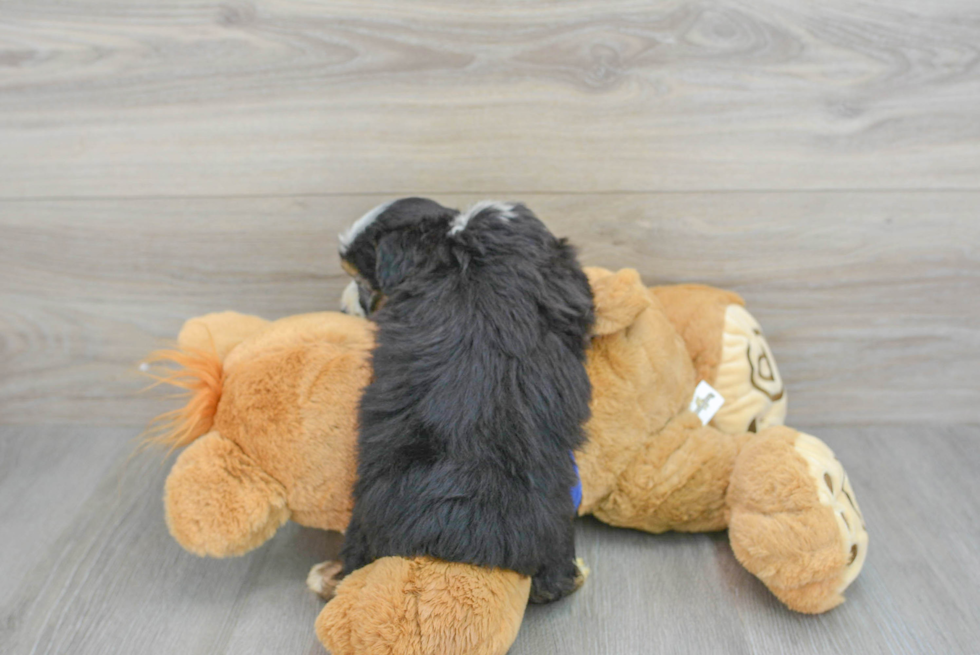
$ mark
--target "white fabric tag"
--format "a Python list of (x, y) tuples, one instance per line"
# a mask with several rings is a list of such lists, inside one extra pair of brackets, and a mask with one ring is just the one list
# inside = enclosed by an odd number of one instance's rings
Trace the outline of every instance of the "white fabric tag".
[(701, 420), (703, 425), (707, 425), (712, 418), (723, 405), (726, 401), (721, 394), (707, 383), (702, 380), (696, 387), (692, 401), (689, 408), (691, 412), (695, 413)]

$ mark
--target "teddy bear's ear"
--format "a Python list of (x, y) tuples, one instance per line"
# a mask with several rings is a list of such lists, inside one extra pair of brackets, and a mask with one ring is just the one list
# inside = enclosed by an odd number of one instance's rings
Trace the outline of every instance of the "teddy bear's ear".
[(638, 315), (651, 304), (650, 296), (636, 269), (622, 269), (615, 273), (600, 268), (588, 267), (584, 269), (592, 287), (596, 319), (593, 333), (597, 336), (608, 335), (624, 329), (633, 323)]
[(182, 350), (196, 350), (216, 353), (219, 359), (223, 361), (227, 354), (238, 344), (268, 327), (270, 321), (254, 316), (231, 311), (224, 311), (205, 315), (189, 319), (185, 322), (178, 336), (178, 344)]

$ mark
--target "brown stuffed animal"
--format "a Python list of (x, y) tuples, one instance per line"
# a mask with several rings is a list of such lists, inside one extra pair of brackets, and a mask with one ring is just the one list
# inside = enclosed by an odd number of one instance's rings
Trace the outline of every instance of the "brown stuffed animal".
[[(782, 381), (761, 331), (736, 294), (696, 285), (644, 288), (636, 271), (588, 269), (596, 304), (597, 323), (587, 365), (594, 388), (588, 443), (576, 456), (584, 487), (580, 514), (592, 514), (607, 523), (654, 532), (728, 530), (735, 556), (789, 607), (802, 612), (823, 612), (842, 602), (842, 592), (860, 571), (867, 549), (867, 534), (848, 479), (831, 451), (818, 439), (781, 426), (786, 404)], [(188, 551), (218, 557), (241, 554), (262, 544), (289, 518), (309, 527), (343, 531), (349, 518), (355, 465), (356, 411), (359, 393), (370, 377), (371, 327), (365, 320), (331, 312), (291, 317), (274, 322), (228, 312), (189, 320), (179, 335), (180, 350), (156, 354), (154, 361), (172, 361), (183, 367), (163, 379), (191, 390), (189, 405), (168, 415), (161, 439), (174, 446), (185, 446), (165, 484), (166, 517), (171, 533)], [(383, 558), (345, 578), (317, 620), (317, 634), (334, 655), (360, 654), (505, 653), (516, 636), (527, 600), (530, 580), (511, 572), (418, 558)], [(708, 427), (688, 408), (698, 382), (704, 380), (726, 400)]]

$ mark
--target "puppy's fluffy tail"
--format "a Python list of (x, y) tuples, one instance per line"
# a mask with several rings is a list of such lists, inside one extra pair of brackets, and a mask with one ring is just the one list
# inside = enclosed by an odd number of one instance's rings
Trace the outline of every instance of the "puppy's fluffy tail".
[[(152, 353), (142, 362), (140, 368), (156, 381), (148, 389), (164, 384), (186, 390), (177, 396), (188, 399), (183, 407), (163, 413), (152, 420), (145, 434), (147, 443), (165, 446), (172, 450), (188, 445), (211, 429), (223, 388), (224, 373), (222, 362), (215, 349), (209, 351), (195, 348), (157, 350)], [(170, 366), (162, 370), (153, 370), (158, 365)]]

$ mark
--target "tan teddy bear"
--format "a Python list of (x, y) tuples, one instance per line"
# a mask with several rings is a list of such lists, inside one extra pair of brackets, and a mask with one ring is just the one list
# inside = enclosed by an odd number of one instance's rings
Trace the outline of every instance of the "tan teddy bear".
[[(791, 609), (812, 613), (826, 611), (843, 601), (842, 592), (859, 573), (867, 550), (867, 533), (844, 470), (821, 440), (782, 426), (786, 402), (782, 381), (761, 331), (736, 294), (696, 285), (645, 288), (634, 270), (587, 269), (595, 298), (597, 321), (587, 364), (594, 390), (588, 444), (575, 454), (584, 487), (580, 515), (591, 514), (610, 524), (654, 532), (727, 530), (737, 559)], [(273, 322), (229, 312), (188, 320), (179, 337), (180, 350), (158, 353), (152, 361), (172, 361), (182, 367), (163, 378), (192, 392), (188, 406), (166, 415), (160, 439), (183, 450), (165, 484), (167, 526), (179, 543), (194, 553), (219, 557), (241, 554), (262, 544), (288, 519), (310, 527), (342, 531), (349, 520), (356, 462), (356, 409), (360, 392), (370, 378), (371, 325), (363, 319), (332, 312), (295, 316)], [(410, 654), (497, 654), (506, 652), (516, 636), (527, 600), (530, 580), (512, 572), (419, 558), (383, 558), (345, 578), (317, 620), (317, 634), (334, 655), (373, 653)], [(694, 411), (717, 404), (719, 396), (725, 400), (707, 427)], [(711, 386), (694, 395), (701, 380)]]

